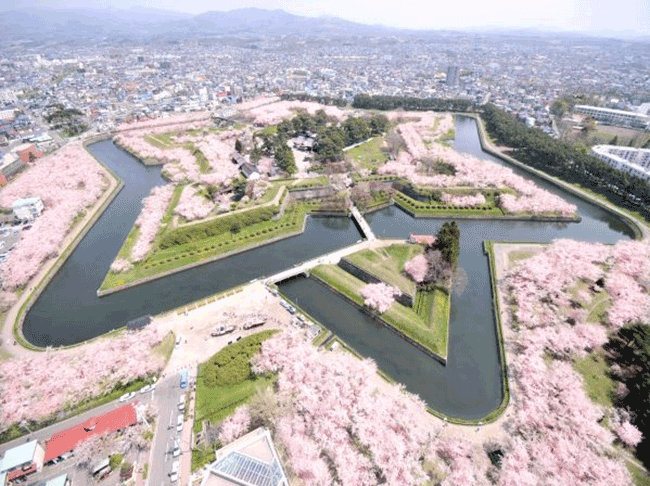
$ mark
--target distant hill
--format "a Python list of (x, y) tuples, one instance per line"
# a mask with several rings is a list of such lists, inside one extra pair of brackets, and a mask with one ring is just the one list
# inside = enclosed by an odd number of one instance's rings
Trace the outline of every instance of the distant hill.
[(173, 34), (180, 37), (204, 34), (249, 34), (268, 35), (297, 34), (356, 34), (390, 32), (396, 29), (355, 23), (332, 17), (311, 18), (291, 14), (281, 10), (267, 10), (255, 8), (246, 8), (229, 11), (213, 11), (194, 16), (187, 14), (154, 9), (106, 10), (84, 9), (60, 10), (29, 7), (6, 11), (0, 11), (0, 39), (5, 39), (30, 37), (39, 38), (57, 36), (73, 38), (100, 37), (113, 34), (138, 37), (156, 35)]
[[(82, 39), (112, 36), (134, 37), (169, 36), (180, 38), (202, 35), (342, 35), (346, 36), (399, 34), (410, 36), (424, 36), (439, 35), (442, 30), (409, 30), (357, 23), (334, 17), (307, 17), (291, 14), (281, 10), (268, 10), (256, 8), (245, 8), (228, 11), (211, 11), (198, 15), (194, 15), (172, 11), (149, 8), (113, 9), (58, 9), (36, 6), (39, 0), (5, 0), (0, 7), (0, 41), (29, 38), (36, 41), (50, 37), (65, 39)], [(524, 38), (573, 37), (596, 37), (596, 34), (565, 31), (550, 31), (542, 29), (514, 29), (479, 27), (471, 29), (461, 29), (457, 32), (515, 36)], [(630, 32), (602, 33), (599, 37), (633, 38)], [(648, 38), (641, 38), (637, 36), (635, 40), (648, 42)]]

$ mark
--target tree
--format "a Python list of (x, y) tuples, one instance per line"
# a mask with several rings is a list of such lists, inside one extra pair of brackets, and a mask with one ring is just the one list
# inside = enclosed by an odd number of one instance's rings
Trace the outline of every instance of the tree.
[(440, 253), (446, 262), (453, 268), (457, 265), (460, 249), (459, 245), (460, 235), (460, 230), (455, 221), (444, 223), (436, 235), (436, 241), (432, 247), (440, 251)]
[(550, 110), (552, 114), (559, 118), (562, 118), (566, 113), (568, 109), (568, 107), (567, 103), (563, 100), (556, 100), (551, 106)]
[(609, 141), (609, 145), (618, 145), (618, 136), (616, 135)]
[(274, 158), (277, 165), (280, 169), (289, 174), (293, 174), (297, 171), (297, 167), (295, 163), (294, 155), (292, 150), (285, 141), (280, 141), (279, 145), (276, 146)]
[(235, 150), (239, 153), (241, 154), (243, 150), (243, 148), (241, 140), (238, 137), (235, 142)]

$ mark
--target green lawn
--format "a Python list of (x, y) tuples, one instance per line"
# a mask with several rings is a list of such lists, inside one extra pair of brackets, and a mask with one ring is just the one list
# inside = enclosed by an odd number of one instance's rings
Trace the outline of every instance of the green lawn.
[(350, 157), (351, 160), (357, 163), (362, 167), (370, 170), (379, 168), (388, 160), (388, 156), (382, 149), (383, 141), (383, 137), (376, 137), (368, 141), (346, 151), (345, 154)]
[[(238, 233), (225, 232), (215, 236), (198, 241), (171, 247), (164, 250), (155, 250), (145, 261), (134, 264), (133, 268), (127, 272), (116, 274), (109, 271), (100, 289), (105, 290), (130, 283), (140, 279), (149, 277), (231, 252), (242, 251), (268, 240), (301, 230), (307, 213), (306, 206), (298, 203), (293, 209), (287, 209), (283, 217), (277, 221), (270, 220), (242, 228)], [(158, 242), (161, 235), (157, 235), (154, 245)]]
[(606, 291), (602, 291), (595, 296), (587, 307), (588, 313), (586, 320), (586, 322), (601, 323), (605, 321), (607, 312), (610, 307), (612, 302), (610, 296)]
[[(430, 296), (426, 296), (425, 302), (420, 302), (419, 308), (422, 315), (412, 308), (404, 306), (396, 302), (381, 316), (385, 321), (409, 337), (415, 340), (434, 353), (445, 358), (447, 354), (448, 310), (445, 314), (426, 308), (432, 301)], [(346, 296), (351, 300), (361, 306), (365, 305), (360, 291), (366, 284), (336, 265), (321, 265), (311, 269), (311, 274)], [(434, 296), (433, 301), (435, 308), (440, 310), (446, 308), (441, 298)], [(433, 319), (427, 322), (421, 316), (429, 316)]]
[(154, 348), (154, 352), (162, 356), (165, 360), (165, 364), (168, 362), (174, 349), (176, 337), (173, 332), (169, 332), (167, 336)]
[(632, 462), (628, 461), (626, 464), (628, 470), (636, 486), (650, 486), (650, 475), (641, 468)]
[(403, 292), (415, 297), (416, 289), (416, 283), (403, 273), (404, 264), (415, 256), (424, 252), (424, 248), (420, 245), (414, 244), (395, 244), (390, 246), (376, 249), (364, 250), (344, 257), (351, 263), (368, 272), (383, 281), (398, 288)]
[[(258, 388), (270, 385), (275, 377), (254, 375), (250, 370), (249, 361), (259, 351), (259, 347), (263, 341), (278, 331), (264, 331), (247, 337), (223, 349), (214, 355), (208, 360), (200, 365), (197, 380), (194, 425), (194, 432), (201, 432), (203, 420), (216, 423), (228, 416), (239, 406), (247, 401)], [(213, 379), (214, 373), (223, 374), (223, 379)], [(224, 382), (231, 383), (227, 386), (216, 384)], [(221, 367), (215, 368), (214, 363), (221, 363)]]
[(612, 407), (612, 399), (615, 389), (614, 381), (609, 377), (609, 367), (600, 352), (595, 352), (574, 361), (574, 368), (580, 373), (583, 378), (585, 391), (591, 400), (600, 405)]

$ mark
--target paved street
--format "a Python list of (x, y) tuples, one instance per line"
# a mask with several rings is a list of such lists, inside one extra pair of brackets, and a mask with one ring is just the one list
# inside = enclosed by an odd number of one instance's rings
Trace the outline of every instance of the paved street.
[[(169, 477), (174, 461), (184, 462), (185, 457), (191, 458), (191, 448), (189, 442), (182, 439), (191, 432), (193, 415), (188, 413), (188, 420), (183, 422), (182, 432), (177, 431), (177, 421), (179, 416), (186, 415), (179, 408), (180, 397), (190, 390), (189, 386), (184, 391), (180, 387), (180, 373), (175, 373), (159, 382), (156, 391), (156, 405), (158, 409), (158, 421), (156, 427), (156, 432), (149, 459), (150, 467), (150, 475), (147, 483), (152, 486), (163, 486), (173, 484)], [(181, 452), (177, 457), (173, 457), (172, 453), (175, 443), (179, 445)], [(190, 382), (194, 381), (191, 377)]]

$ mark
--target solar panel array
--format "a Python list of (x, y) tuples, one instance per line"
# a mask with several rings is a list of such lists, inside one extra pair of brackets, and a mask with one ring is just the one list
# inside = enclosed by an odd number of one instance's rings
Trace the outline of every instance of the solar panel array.
[(274, 460), (271, 465), (266, 464), (250, 457), (237, 452), (232, 452), (216, 463), (213, 468), (214, 472), (219, 472), (255, 486), (277, 486), (284, 477), (278, 463)]

